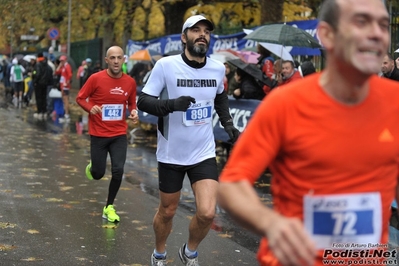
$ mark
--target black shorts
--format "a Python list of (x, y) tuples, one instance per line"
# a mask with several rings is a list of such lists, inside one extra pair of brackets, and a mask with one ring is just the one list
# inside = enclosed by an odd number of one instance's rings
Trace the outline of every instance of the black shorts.
[(158, 163), (159, 186), (159, 190), (165, 193), (174, 193), (182, 190), (183, 182), (186, 172), (191, 184), (191, 185), (200, 180), (206, 179), (210, 179), (218, 181), (218, 173), (217, 166), (215, 158), (211, 158), (203, 161), (199, 163), (192, 165), (182, 165), (170, 164), (159, 162)]
[(63, 88), (62, 92), (62, 96), (69, 96), (70, 94), (70, 90), (69, 89), (65, 90)]

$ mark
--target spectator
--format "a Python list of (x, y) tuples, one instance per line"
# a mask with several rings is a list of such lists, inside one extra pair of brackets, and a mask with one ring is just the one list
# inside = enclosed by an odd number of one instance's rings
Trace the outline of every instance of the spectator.
[(256, 80), (251, 76), (239, 68), (237, 68), (235, 74), (235, 79), (237, 83), (238, 88), (235, 89), (233, 93), (233, 97), (237, 99), (254, 99), (261, 100), (264, 98), (265, 94), (262, 88)]
[(391, 54), (389, 53), (387, 53), (384, 57), (381, 68), (382, 76), (383, 77), (387, 78), (392, 80), (399, 81), (399, 69), (395, 67), (395, 62)]
[(83, 80), (83, 84), (87, 81), (90, 76), (94, 73), (92, 63), (92, 59), (90, 58), (86, 58), (85, 61), (86, 63), (84, 67)]
[(129, 74), (131, 77), (135, 79), (137, 86), (142, 86), (143, 84), (143, 78), (145, 75), (147, 71), (147, 67), (145, 63), (141, 62), (136, 62), (133, 66)]
[(79, 89), (81, 89), (84, 83), (85, 73), (86, 60), (83, 60), (81, 64), (78, 68), (77, 70), (76, 77), (79, 82)]
[(236, 68), (231, 64), (227, 62), (224, 63), (225, 67), (225, 82), (226, 82), (225, 86), (225, 90), (226, 90), (228, 95), (233, 95), (234, 90), (236, 89), (238, 85), (236, 80), (235, 77)]
[(305, 61), (299, 66), (298, 70), (300, 73), (302, 77), (304, 77), (311, 74), (316, 72), (316, 70), (312, 62), (310, 61)]
[(56, 75), (60, 75), (60, 88), (62, 92), (62, 96), (64, 108), (64, 117), (59, 119), (60, 124), (61, 123), (68, 122), (70, 121), (69, 108), (69, 101), (70, 89), (72, 77), (72, 69), (70, 65), (67, 60), (67, 56), (63, 55), (59, 58), (60, 63), (58, 66), (56, 70)]
[(28, 106), (32, 98), (34, 91), (34, 86), (33, 81), (34, 75), (34, 71), (36, 64), (36, 60), (35, 58), (31, 58), (29, 63), (26, 68), (26, 74), (30, 79), (30, 81), (28, 83), (28, 91), (25, 93), (23, 101), (27, 104), (25, 105)]
[(33, 116), (37, 119), (42, 120), (47, 118), (47, 97), (48, 87), (52, 82), (52, 69), (48, 64), (46, 59), (42, 53), (38, 53), (37, 62), (35, 66), (33, 78), (32, 82), (34, 87), (37, 111)]
[(10, 78), (10, 73), (12, 65), (13, 65), (12, 62), (7, 62), (7, 60), (3, 60), (3, 65), (5, 69), (4, 78), (4, 84), (6, 92), (6, 100), (7, 102), (12, 101), (12, 100), (14, 93), (13, 89), (11, 85)]
[(295, 68), (294, 62), (293, 62), (289, 60), (283, 60), (282, 63), (282, 67), (281, 71), (282, 79), (281, 83), (279, 84), (280, 86), (291, 82), (296, 80), (300, 80), (302, 78), (299, 72)]
[[(244, 226), (262, 237), (257, 257), (260, 266), (281, 265), (308, 265), (321, 266), (332, 261), (348, 265), (359, 258), (353, 255), (336, 257), (324, 252), (328, 250), (342, 254), (353, 249), (360, 254), (378, 250), (382, 253), (387, 251), (389, 219), (391, 215), (391, 204), (395, 197), (399, 199), (398, 173), (399, 143), (399, 92), (396, 82), (380, 78), (375, 74), (379, 71), (383, 57), (390, 44), (389, 32), (390, 20), (384, 3), (379, 0), (324, 0), (319, 15), (318, 36), (326, 51), (326, 65), (324, 71), (286, 85), (281, 89), (275, 90), (262, 102), (235, 146), (220, 177), (219, 205)], [(269, 165), (272, 173), (273, 210), (261, 202), (252, 185)], [(386, 264), (388, 258), (364, 256), (361, 264), (374, 265)], [(373, 247), (364, 243), (376, 243)], [(344, 247), (348, 243), (352, 247)]]
[(97, 60), (94, 65), (93, 69), (92, 74), (95, 73), (99, 72), (104, 69), (102, 67), (101, 65), (101, 62), (98, 60)]
[(271, 52), (258, 43), (257, 48), (258, 53), (261, 55), (258, 60), (258, 64), (263, 73), (269, 78), (272, 78), (273, 73), (273, 69), (274, 59), (271, 55)]
[(124, 55), (124, 62), (122, 66), (122, 72), (126, 74), (128, 73), (127, 66), (128, 60), (128, 56), (126, 55)]

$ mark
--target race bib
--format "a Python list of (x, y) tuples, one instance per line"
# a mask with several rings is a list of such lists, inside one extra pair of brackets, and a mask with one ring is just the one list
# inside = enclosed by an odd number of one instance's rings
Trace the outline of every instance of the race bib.
[(106, 105), (102, 105), (102, 120), (105, 121), (111, 121), (122, 120), (124, 112), (124, 105), (122, 104), (104, 104)]
[(187, 126), (204, 125), (202, 124), (210, 123), (212, 120), (213, 100), (206, 100), (204, 101), (199, 101), (195, 103), (190, 105), (186, 112), (183, 112), (183, 124)]
[(379, 193), (361, 193), (357, 194), (327, 195), (314, 196), (308, 195), (304, 197), (304, 225), (319, 249), (325, 249), (334, 247), (338, 244), (348, 243), (351, 244), (358, 244), (379, 243), (382, 232), (382, 220), (381, 201)]

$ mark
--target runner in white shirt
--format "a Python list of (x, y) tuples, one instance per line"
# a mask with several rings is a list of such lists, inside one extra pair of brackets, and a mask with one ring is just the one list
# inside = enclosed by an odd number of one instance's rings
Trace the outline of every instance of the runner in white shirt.
[(189, 177), (196, 201), (196, 212), (189, 226), (189, 235), (188, 242), (179, 249), (179, 257), (185, 265), (198, 265), (198, 255), (197, 248), (208, 232), (212, 223), (215, 213), (216, 199), (218, 184), (218, 174), (215, 156), (215, 142), (213, 132), (212, 113), (215, 108), (222, 124), (233, 143), (238, 139), (239, 132), (233, 125), (229, 111), (227, 95), (224, 91), (223, 81), (225, 70), (224, 64), (206, 57), (209, 46), (210, 34), (214, 27), (212, 23), (201, 15), (196, 15), (187, 19), (183, 26), (181, 38), (184, 52), (180, 55), (171, 56), (160, 59), (155, 65), (149, 78), (138, 100), (138, 108), (143, 111), (159, 117), (158, 126), (158, 139), (157, 154), (159, 178), (160, 201), (159, 208), (154, 218), (153, 226), (155, 234), (155, 248), (151, 258), (151, 265), (166, 265), (166, 242), (171, 230), (173, 217), (179, 204), (180, 192), (185, 174)]

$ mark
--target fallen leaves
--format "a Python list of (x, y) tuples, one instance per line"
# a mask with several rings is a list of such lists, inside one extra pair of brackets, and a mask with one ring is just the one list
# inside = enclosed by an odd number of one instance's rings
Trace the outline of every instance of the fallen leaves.
[(38, 261), (43, 261), (43, 259), (31, 257), (25, 259), (21, 259), (21, 261), (27, 261), (31, 262)]
[(18, 225), (7, 222), (0, 222), (0, 227), (1, 229), (10, 228), (14, 228)]
[(0, 251), (8, 251), (12, 250), (16, 248), (16, 246), (12, 245), (0, 244)]
[(39, 234), (39, 231), (38, 231), (34, 229), (31, 229), (26, 231), (30, 234)]

